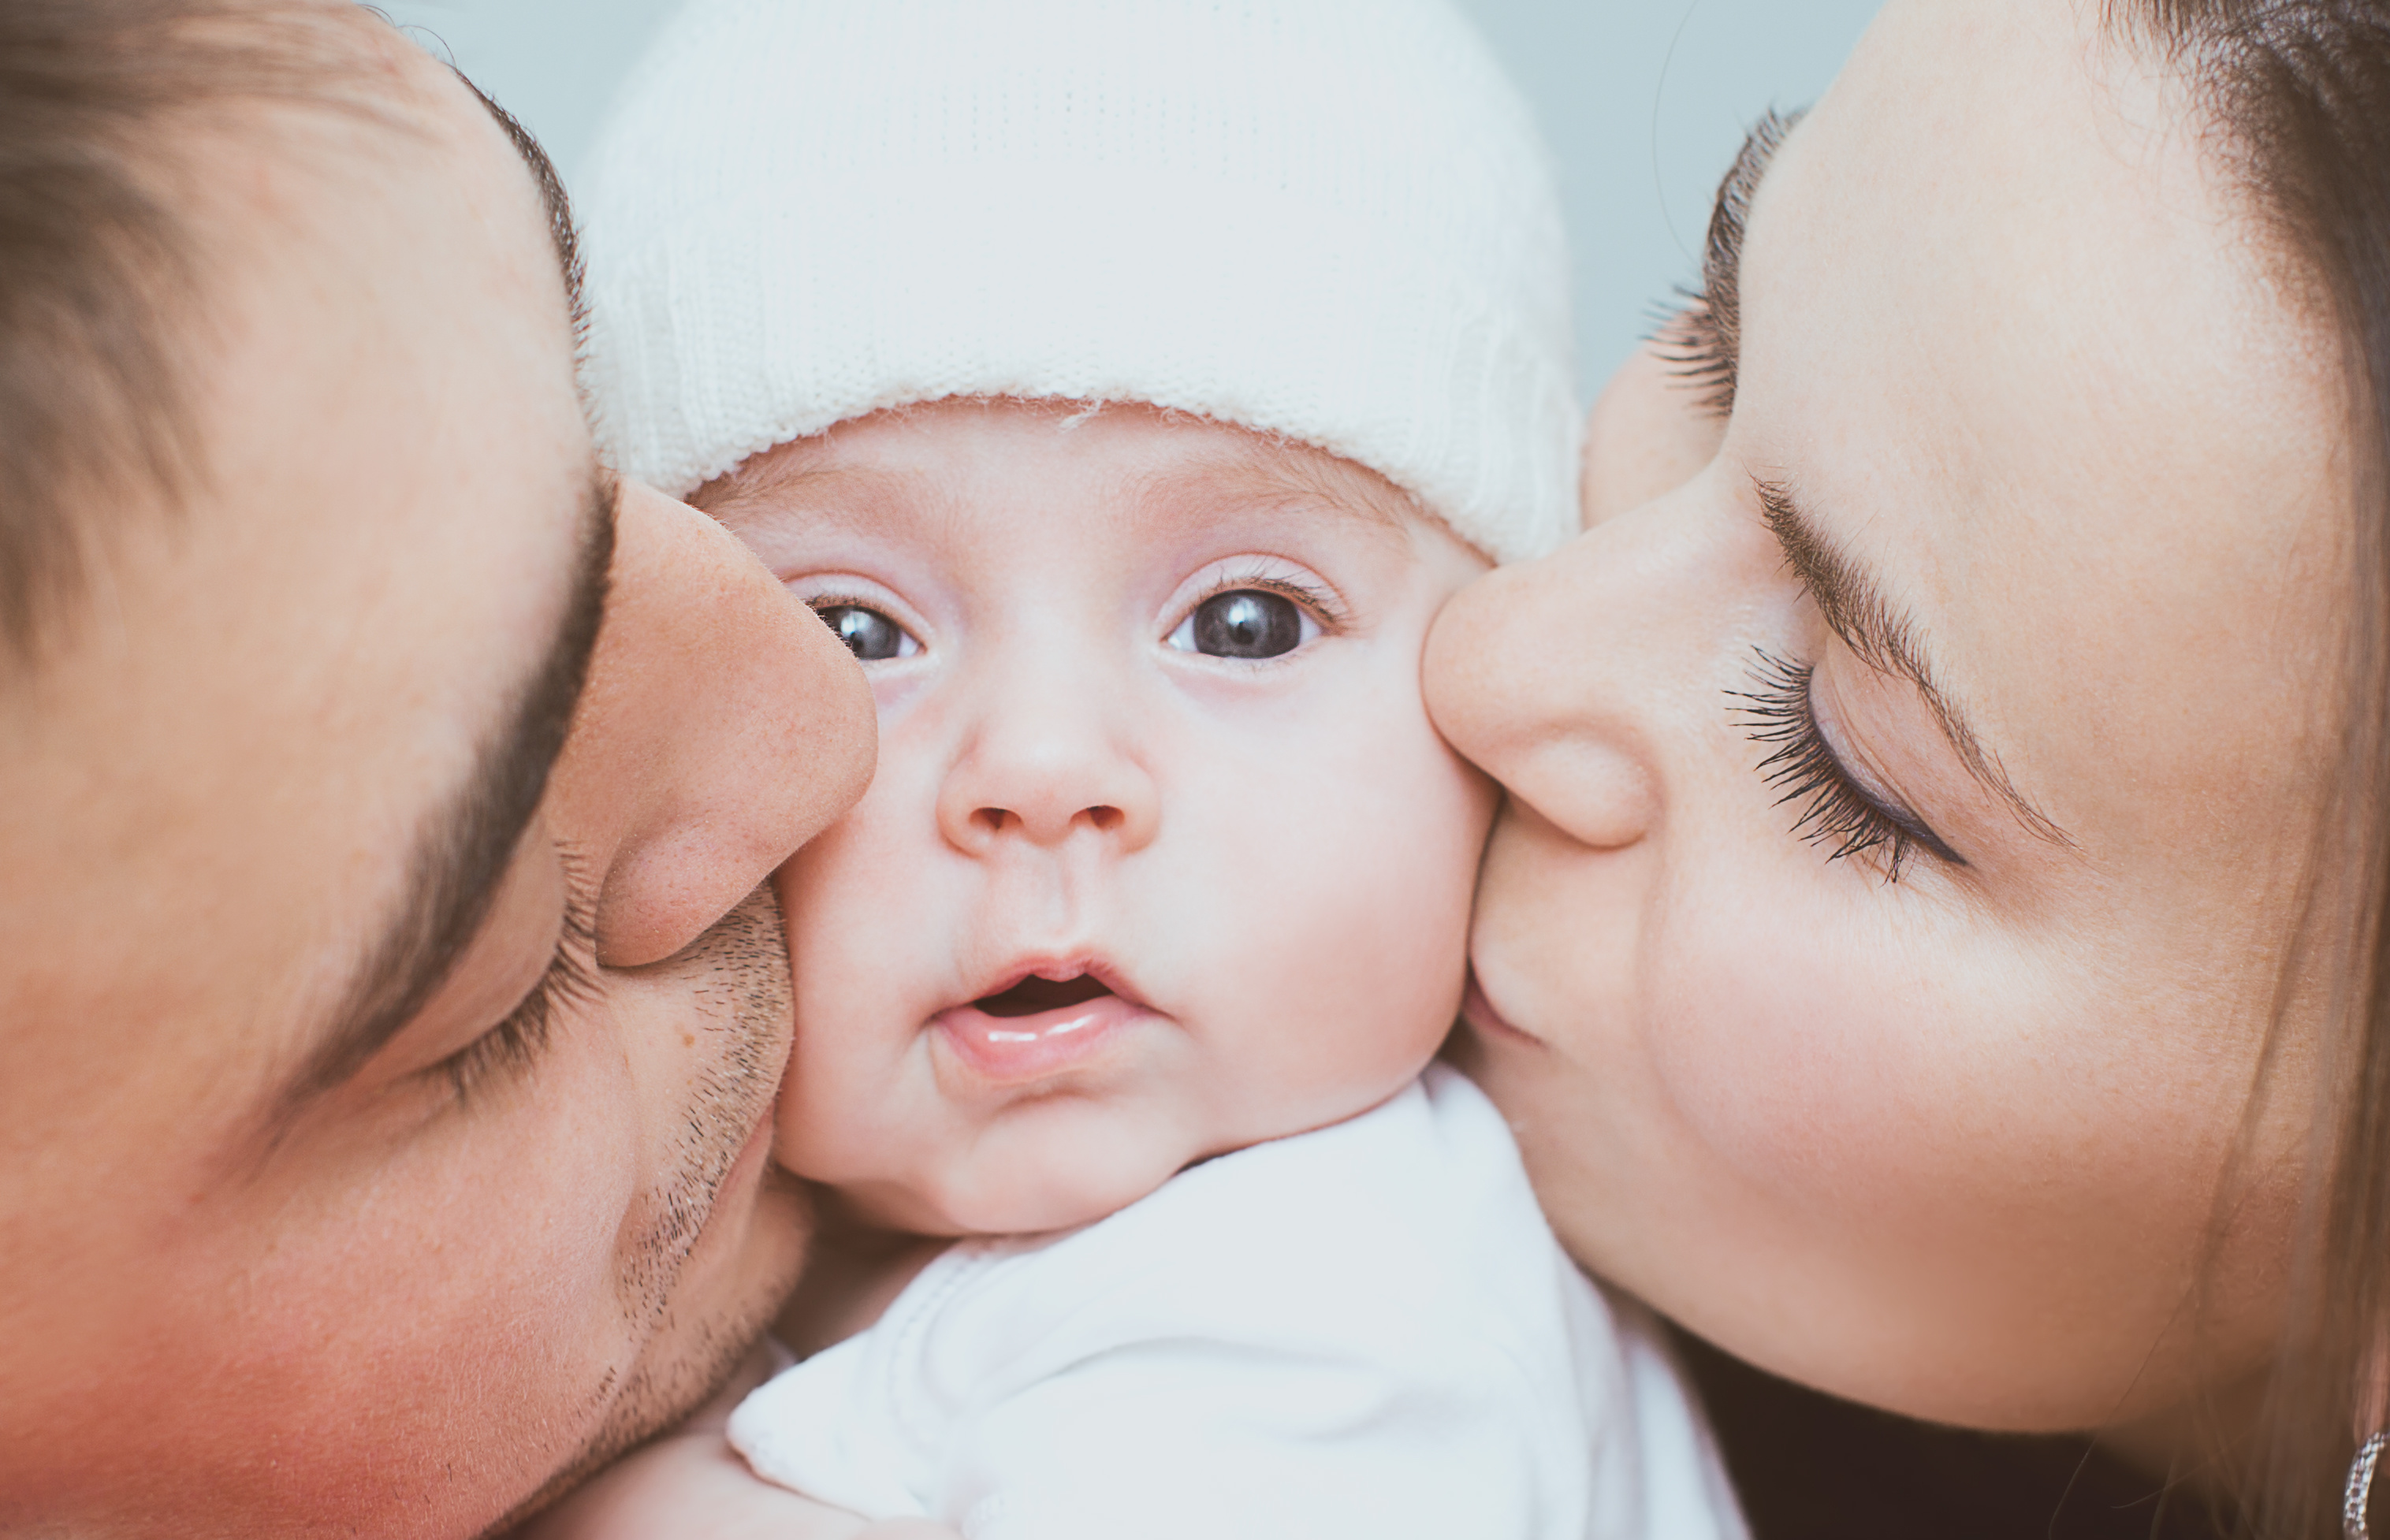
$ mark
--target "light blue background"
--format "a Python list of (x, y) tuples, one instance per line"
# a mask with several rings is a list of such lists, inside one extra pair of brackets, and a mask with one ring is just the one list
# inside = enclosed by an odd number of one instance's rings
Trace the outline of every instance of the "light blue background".
[[(1822, 91), (1877, 7), (1879, 0), (1461, 0), (1526, 90), (1557, 152), (1574, 250), (1581, 376), (1591, 391), (1651, 328), (1652, 310), (1694, 278), (1710, 199), (1748, 123), (1767, 108), (1804, 106)], [(542, 137), (570, 185), (613, 91), (674, 0), (383, 0), (379, 7), (454, 60)]]

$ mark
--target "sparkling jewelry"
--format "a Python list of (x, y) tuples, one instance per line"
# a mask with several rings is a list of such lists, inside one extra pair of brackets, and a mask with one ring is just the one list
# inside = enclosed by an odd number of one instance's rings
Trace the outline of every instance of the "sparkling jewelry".
[(2385, 1448), (2390, 1446), (2390, 1433), (2376, 1432), (2365, 1441), (2351, 1464), (2345, 1484), (2343, 1515), (2345, 1540), (2371, 1540), (2368, 1521), (2368, 1508), (2375, 1469)]

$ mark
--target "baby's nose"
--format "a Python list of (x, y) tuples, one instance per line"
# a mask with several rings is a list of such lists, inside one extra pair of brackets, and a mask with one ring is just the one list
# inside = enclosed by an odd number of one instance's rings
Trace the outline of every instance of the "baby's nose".
[(942, 787), (937, 814), (943, 837), (968, 853), (984, 854), (1009, 839), (1055, 847), (1082, 833), (1092, 833), (1124, 853), (1141, 849), (1152, 840), (1159, 822), (1158, 796), (1151, 776), (1130, 751), (1092, 721), (1068, 722), (1047, 719), (991, 725), (961, 756)]

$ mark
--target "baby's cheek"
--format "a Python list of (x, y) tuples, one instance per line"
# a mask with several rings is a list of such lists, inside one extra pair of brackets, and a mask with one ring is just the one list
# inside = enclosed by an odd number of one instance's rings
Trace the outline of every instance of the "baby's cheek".
[(791, 951), (791, 980), (796, 1019), (775, 1106), (773, 1158), (781, 1167), (796, 1171), (803, 1163), (797, 1142), (806, 1118), (800, 1093), (800, 1064), (806, 1037), (803, 973), (797, 960), (806, 951), (801, 944), (801, 917), (810, 912), (796, 859), (780, 866), (772, 879)]
[(786, 1168), (815, 1180), (839, 1180), (870, 1166), (878, 1131), (905, 1110), (897, 1103), (906, 1085), (894, 1071), (913, 1046), (922, 1018), (932, 1007), (919, 981), (933, 975), (919, 953), (944, 939), (939, 929), (940, 896), (905, 838), (889, 787), (876, 784), (862, 804), (786, 863), (775, 878), (790, 946), (795, 1027), (776, 1111), (775, 1158)]
[(1300, 981), (1287, 992), (1313, 1002), (1316, 1049), (1310, 1072), (1365, 1098), (1386, 1095), (1423, 1069), (1455, 1019), (1465, 972), (1469, 918), (1490, 802), (1469, 774), (1440, 763), (1440, 744), (1419, 750), (1410, 764), (1391, 754), (1381, 759), (1377, 787), (1349, 783), (1314, 806), (1304, 828), (1288, 839), (1310, 842), (1298, 858), (1280, 861), (1281, 880), (1301, 892), (1282, 930), (1257, 942), (1279, 955), (1286, 974)]
[(774, 1161), (785, 1169), (800, 1173), (805, 1160), (800, 1141), (803, 1122), (803, 1111), (798, 1105), (798, 1099), (784, 1084), (783, 1092), (776, 1105), (774, 1139), (772, 1153)]

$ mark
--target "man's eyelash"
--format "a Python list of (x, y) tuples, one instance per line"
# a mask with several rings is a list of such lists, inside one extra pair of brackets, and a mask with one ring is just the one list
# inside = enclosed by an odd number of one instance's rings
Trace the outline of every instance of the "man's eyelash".
[(1813, 665), (1800, 664), (1762, 650), (1753, 670), (1751, 691), (1728, 691), (1733, 712), (1753, 741), (1769, 749), (1757, 766), (1766, 783), (1780, 791), (1776, 804), (1803, 803), (1792, 831), (1828, 851), (1829, 862), (1880, 851), (1886, 881), (1897, 882), (1907, 863), (1921, 850), (1955, 867), (1968, 864), (1923, 822), (1903, 809), (1888, 805), (1859, 785), (1839, 760), (1818, 728), (1812, 703)]
[(500, 1022), (433, 1068), (447, 1077), (458, 1103), (469, 1103), (493, 1076), (518, 1073), (534, 1063), (548, 1043), (563, 1011), (593, 1002), (598, 994), (594, 899), (567, 863), (567, 898), (554, 957), (530, 994)]

